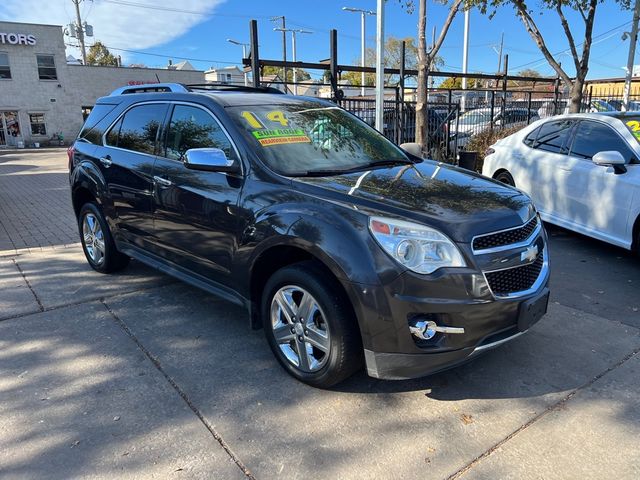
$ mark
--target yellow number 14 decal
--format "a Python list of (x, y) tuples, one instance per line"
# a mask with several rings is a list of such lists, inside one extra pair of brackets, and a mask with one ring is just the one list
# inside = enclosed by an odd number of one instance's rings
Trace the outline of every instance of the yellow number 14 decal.
[(270, 111), (266, 116), (266, 118), (273, 122), (280, 123), (282, 126), (287, 127), (289, 122), (281, 111)]
[[(253, 112), (243, 111), (241, 115), (253, 129), (263, 129), (267, 127), (263, 124), (260, 120)], [(272, 111), (266, 114), (266, 118), (272, 122), (277, 123), (285, 127), (288, 127), (289, 123), (282, 111)]]

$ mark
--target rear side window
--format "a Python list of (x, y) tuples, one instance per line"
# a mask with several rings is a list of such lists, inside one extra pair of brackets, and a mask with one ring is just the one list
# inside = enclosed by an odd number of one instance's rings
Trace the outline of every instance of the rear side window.
[(586, 159), (590, 159), (597, 153), (603, 151), (619, 151), (628, 163), (635, 155), (615, 130), (607, 125), (598, 122), (588, 121), (581, 121), (577, 126), (575, 130), (575, 134), (570, 154), (579, 158)]
[(195, 148), (218, 148), (224, 151), (228, 159), (234, 159), (236, 155), (229, 140), (218, 123), (210, 114), (198, 107), (183, 105), (176, 105), (173, 111), (167, 134), (167, 141), (164, 156), (179, 161), (187, 150)]
[(100, 144), (102, 136), (106, 127), (108, 127), (103, 120), (115, 109), (116, 105), (112, 104), (97, 104), (91, 111), (79, 135), (80, 138), (90, 143), (96, 144)]
[(142, 153), (149, 154), (154, 154), (158, 133), (164, 119), (167, 108), (167, 104), (147, 104), (134, 107), (127, 111), (124, 116), (114, 125), (107, 135), (107, 145)]
[(532, 148), (534, 148), (548, 152), (566, 154), (567, 150), (566, 146), (569, 135), (574, 122), (570, 120), (560, 120), (545, 123), (539, 127), (537, 136)]

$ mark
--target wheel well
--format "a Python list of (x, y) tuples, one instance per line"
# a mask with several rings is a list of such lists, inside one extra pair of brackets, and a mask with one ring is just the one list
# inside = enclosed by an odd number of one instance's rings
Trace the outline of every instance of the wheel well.
[(508, 170), (504, 169), (505, 168), (500, 168), (493, 174), (492, 178), (495, 179), (502, 173), (509, 173)]
[(80, 187), (74, 191), (73, 196), (73, 207), (77, 217), (83, 205), (89, 202), (95, 202), (96, 200), (95, 196), (86, 188)]
[(348, 305), (354, 318), (356, 318), (355, 311), (350, 301), (348, 295), (341, 282), (325, 264), (317, 257), (307, 251), (297, 247), (287, 246), (277, 246), (268, 249), (262, 253), (255, 262), (251, 273), (250, 288), (251, 310), (251, 326), (256, 329), (261, 328), (262, 324), (260, 316), (260, 305), (263, 288), (270, 277), (278, 270), (287, 266), (306, 261), (312, 261), (335, 280), (334, 284)]

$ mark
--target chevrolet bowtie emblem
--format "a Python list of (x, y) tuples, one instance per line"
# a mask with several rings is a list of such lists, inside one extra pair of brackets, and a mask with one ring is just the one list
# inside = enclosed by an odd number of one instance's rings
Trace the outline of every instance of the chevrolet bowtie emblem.
[(520, 258), (521, 262), (525, 262), (529, 263), (533, 262), (537, 258), (539, 251), (537, 245), (533, 245), (528, 247), (525, 251), (521, 252)]

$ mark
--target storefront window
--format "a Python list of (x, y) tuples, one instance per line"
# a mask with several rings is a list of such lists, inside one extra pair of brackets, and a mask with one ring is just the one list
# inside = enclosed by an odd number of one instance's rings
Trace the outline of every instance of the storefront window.
[(29, 114), (31, 129), (31, 134), (34, 135), (42, 135), (42, 136), (46, 135), (46, 129), (44, 117), (44, 113), (33, 113)]
[(38, 74), (40, 80), (57, 80), (57, 74), (53, 55), (37, 55)]
[(8, 54), (3, 52), (0, 52), (0, 79), (11, 79), (11, 73), (9, 63)]

